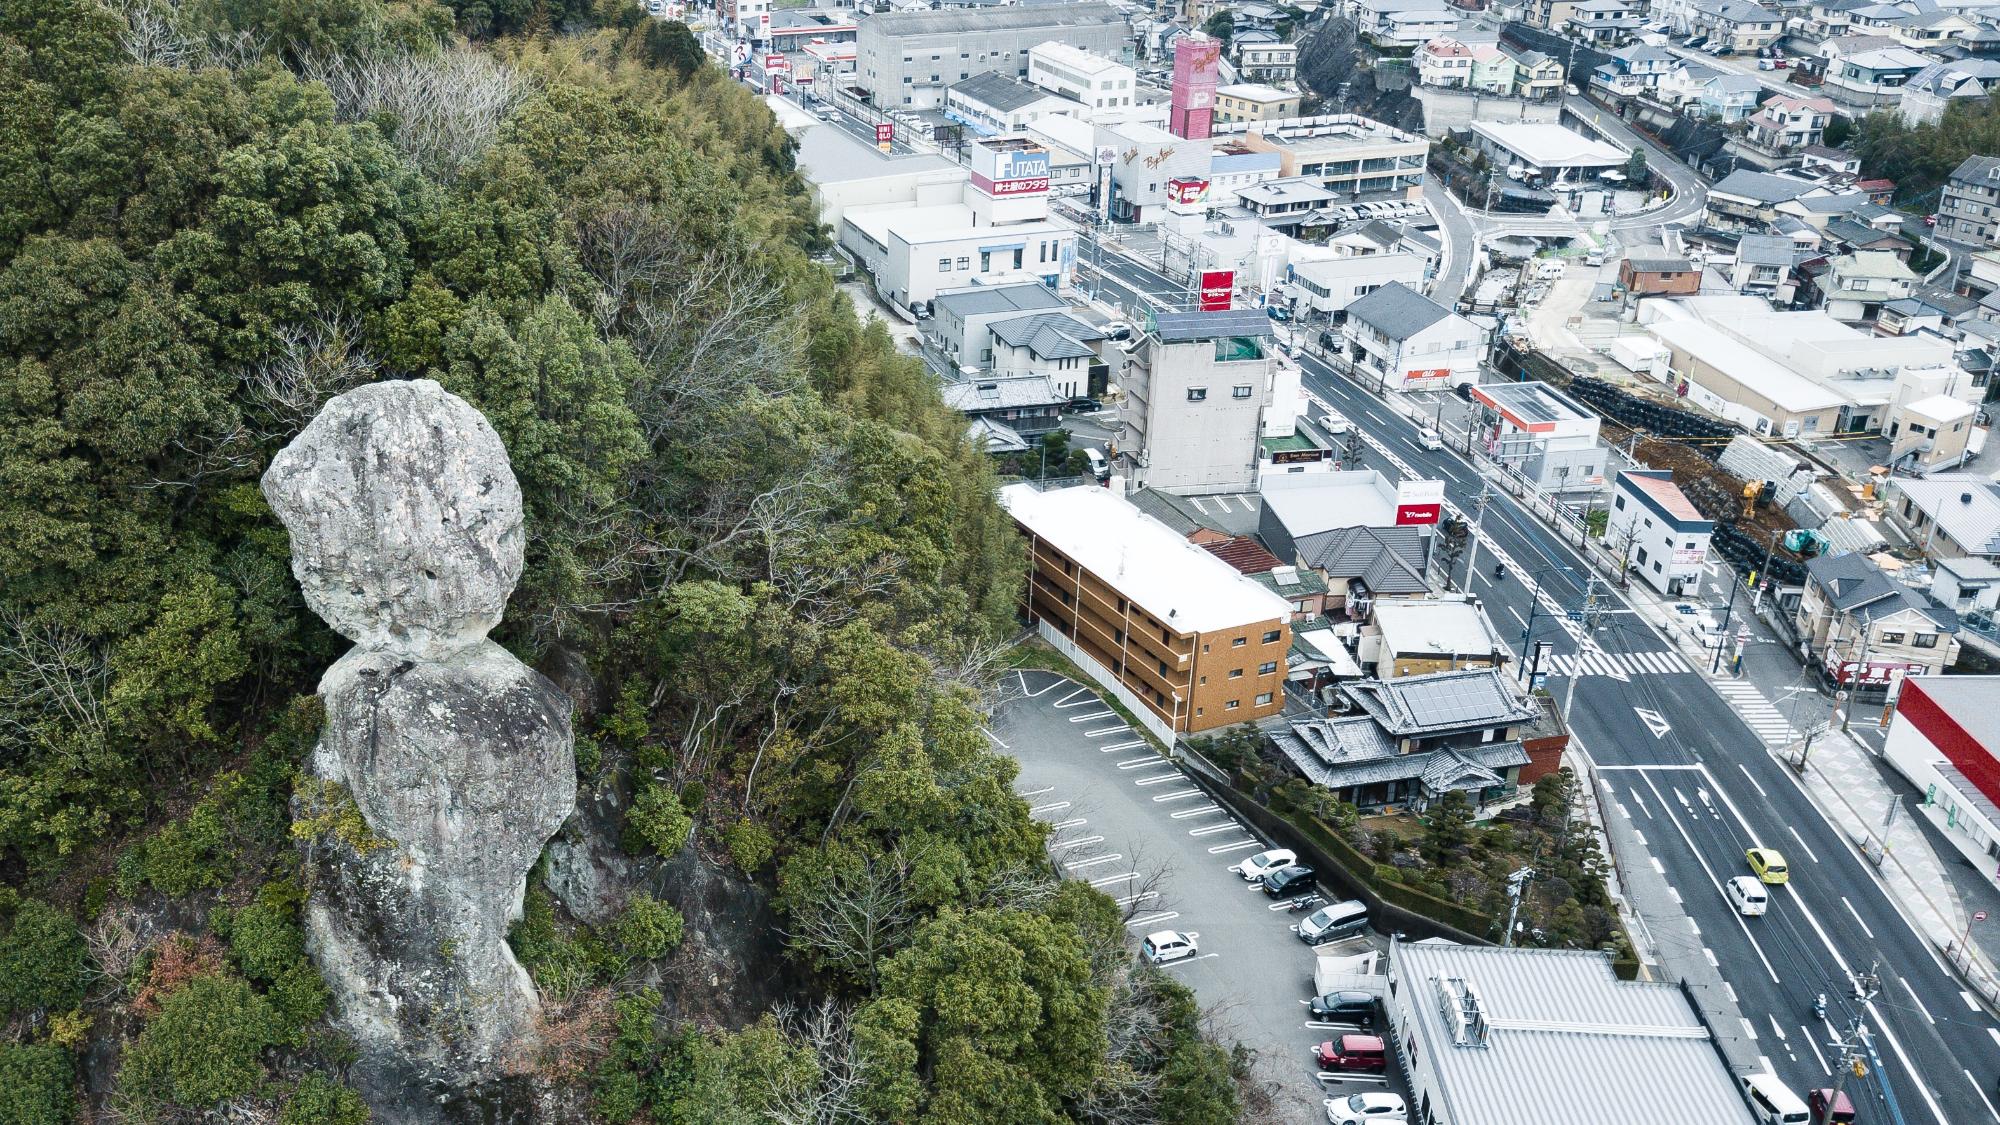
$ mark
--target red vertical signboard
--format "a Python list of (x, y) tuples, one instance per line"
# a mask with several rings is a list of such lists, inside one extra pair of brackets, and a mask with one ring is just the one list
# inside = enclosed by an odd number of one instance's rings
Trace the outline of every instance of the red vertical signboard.
[(879, 149), (885, 153), (891, 150), (893, 144), (895, 125), (890, 122), (876, 123), (875, 130), (875, 136)]
[(1200, 311), (1225, 311), (1231, 308), (1233, 292), (1233, 270), (1203, 271), (1200, 275)]

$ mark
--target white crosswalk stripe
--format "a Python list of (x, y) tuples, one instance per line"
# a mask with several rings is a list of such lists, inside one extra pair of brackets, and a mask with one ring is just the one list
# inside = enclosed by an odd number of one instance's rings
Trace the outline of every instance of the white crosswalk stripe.
[(1647, 674), (1681, 674), (1693, 671), (1687, 661), (1675, 652), (1618, 653), (1587, 652), (1578, 654), (1553, 654), (1546, 659), (1547, 670), (1551, 675), (1566, 676), (1574, 671), (1580, 676), (1601, 676)]
[(1732, 679), (1719, 679), (1710, 682), (1751, 730), (1766, 744), (1775, 746), (1790, 743), (1799, 737), (1799, 733), (1787, 717), (1768, 701), (1752, 683)]

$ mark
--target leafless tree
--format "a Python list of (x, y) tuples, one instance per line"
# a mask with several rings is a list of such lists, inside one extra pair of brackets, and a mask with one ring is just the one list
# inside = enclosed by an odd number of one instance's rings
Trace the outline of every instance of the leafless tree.
[(998, 909), (1034, 910), (1054, 898), (1061, 884), (1047, 865), (1016, 864), (997, 870), (987, 881), (982, 890), (980, 900), (983, 905)]
[(144, 67), (156, 66), (173, 68), (184, 66), (199, 55), (199, 49), (180, 31), (172, 7), (147, 0), (109, 7), (124, 19), (125, 26), (120, 35), (121, 45), (135, 64)]
[(807, 1049), (818, 1065), (816, 1079), (809, 1084), (800, 1082), (790, 1068), (781, 1068), (778, 1087), (772, 1091), (766, 1114), (776, 1125), (841, 1125), (871, 1120), (861, 1104), (862, 1060), (852, 1037), (851, 1009), (830, 999), (804, 1008), (782, 1003), (777, 1010), (778, 1021), (788, 1037)]
[(140, 935), (135, 911), (130, 906), (117, 906), (104, 911), (85, 932), (86, 947), (90, 956), (92, 977), (101, 989), (100, 1000), (123, 991), (127, 977), (144, 946)]
[(455, 44), (430, 54), (359, 56), (306, 53), (298, 66), (304, 78), (325, 84), (343, 121), (387, 115), (395, 121), (393, 143), (414, 165), (436, 178), (450, 181), (485, 152), (529, 91), (521, 77), (490, 54)]
[(1166, 908), (1165, 890), (1171, 883), (1177, 867), (1171, 859), (1150, 854), (1145, 844), (1141, 843), (1135, 846), (1131, 861), (1136, 877), (1117, 889), (1114, 899), (1120, 903), (1123, 920), (1128, 921), (1143, 914)]
[(810, 890), (810, 900), (796, 903), (786, 935), (796, 947), (806, 951), (823, 963), (841, 968), (865, 978), (872, 978), (877, 964), (902, 944), (902, 940), (917, 919), (906, 861), (897, 851), (884, 856), (860, 854), (856, 864), (834, 864), (825, 879)]
[(41, 739), (44, 724), (50, 723), (94, 742), (102, 739), (106, 726), (106, 696), (110, 679), (109, 665), (101, 649), (80, 635), (63, 628), (14, 615), (0, 616), (0, 742)]
[(350, 314), (336, 311), (324, 313), (310, 323), (286, 325), (277, 330), (277, 345), (270, 355), (246, 369), (241, 377), (252, 414), (265, 441), (290, 441), (333, 396), (377, 378), (380, 364), (359, 346), (360, 326)]
[(717, 247), (695, 254), (693, 241), (668, 228), (660, 234), (669, 247), (643, 261), (585, 260), (608, 291), (613, 283), (637, 290), (642, 276), (658, 276), (667, 282), (645, 287), (632, 302), (631, 314), (621, 320), (650, 376), (635, 395), (634, 408), (649, 439), (656, 443), (689, 417), (710, 417), (748, 392), (780, 390), (796, 378), (804, 348), (807, 321), (793, 300), (737, 247)]

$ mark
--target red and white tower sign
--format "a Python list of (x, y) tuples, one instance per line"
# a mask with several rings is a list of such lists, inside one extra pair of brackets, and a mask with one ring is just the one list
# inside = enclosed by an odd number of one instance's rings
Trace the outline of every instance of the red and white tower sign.
[(1211, 137), (1221, 49), (1220, 41), (1211, 37), (1189, 34), (1175, 42), (1173, 79), (1171, 87), (1169, 129), (1174, 135), (1189, 139), (1203, 139)]

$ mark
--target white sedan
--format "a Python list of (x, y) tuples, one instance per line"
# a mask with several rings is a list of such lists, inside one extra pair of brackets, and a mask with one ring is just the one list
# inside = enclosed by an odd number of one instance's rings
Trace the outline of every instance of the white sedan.
[(1247, 882), (1259, 882), (1269, 873), (1297, 863), (1296, 853), (1288, 849), (1270, 849), (1256, 854), (1231, 867), (1230, 870), (1237, 873)]
[(1324, 1101), (1327, 1121), (1334, 1125), (1363, 1125), (1384, 1119), (1399, 1120), (1406, 1118), (1408, 1107), (1401, 1096), (1387, 1091), (1367, 1091)]
[(1151, 964), (1158, 965), (1197, 956), (1198, 952), (1197, 934), (1178, 931), (1164, 930), (1147, 935), (1142, 943), (1141, 956)]

